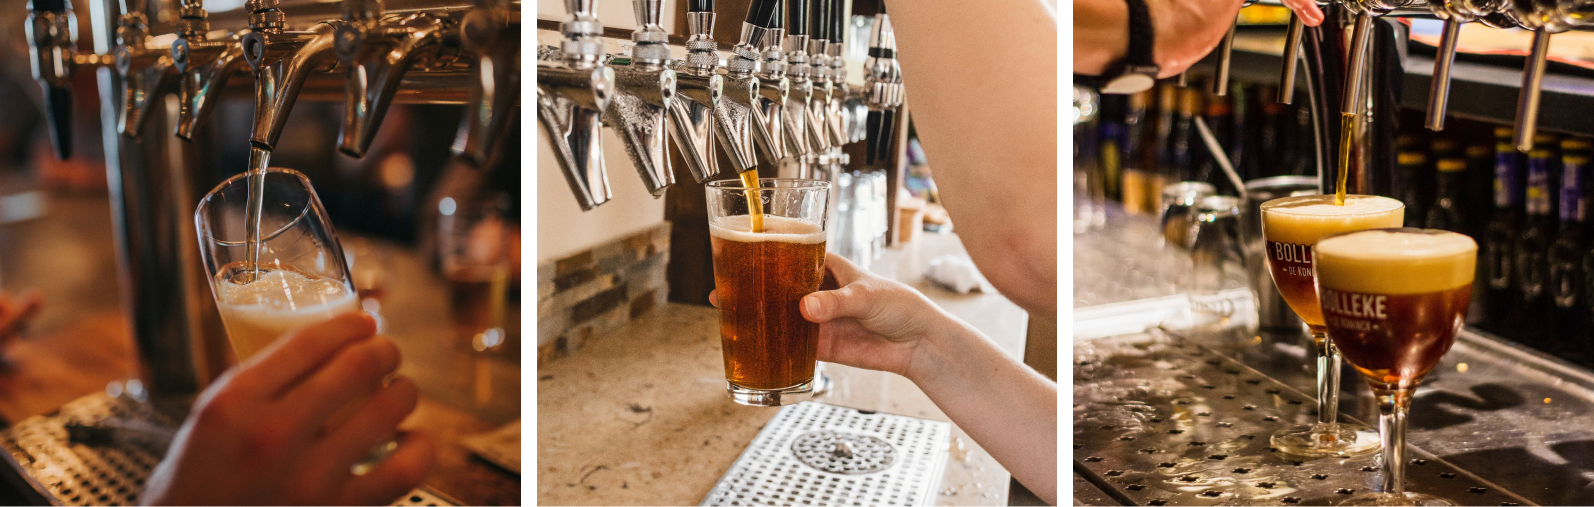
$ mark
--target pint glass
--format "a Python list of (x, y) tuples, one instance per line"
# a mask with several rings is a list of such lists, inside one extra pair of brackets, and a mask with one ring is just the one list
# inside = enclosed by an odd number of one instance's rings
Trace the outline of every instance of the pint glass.
[[(289, 169), (269, 168), (263, 179), (251, 182), (249, 172), (229, 178), (202, 198), (194, 214), (202, 258), (219, 312), (238, 361), (246, 360), (286, 333), (361, 308), (344, 253), (332, 225), (307, 176)], [(250, 262), (248, 238), (249, 194), (254, 184), (262, 184), (257, 261)], [(391, 440), (374, 447), (369, 455), (350, 470), (361, 476), (398, 446)], [(332, 415), (327, 427), (335, 427), (353, 415), (354, 409), (369, 400), (363, 396)]]
[[(830, 183), (816, 180), (762, 179), (758, 188), (747, 188), (738, 180), (713, 181), (707, 184), (708, 215), (718, 304), (721, 310), (722, 349), (729, 395), (737, 403), (756, 406), (778, 406), (798, 403), (812, 397), (819, 325), (805, 320), (798, 309), (802, 297), (818, 290), (824, 275), (826, 211)], [(761, 204), (761, 215), (749, 212), (754, 199)], [(762, 230), (755, 231), (754, 222), (761, 222)]]

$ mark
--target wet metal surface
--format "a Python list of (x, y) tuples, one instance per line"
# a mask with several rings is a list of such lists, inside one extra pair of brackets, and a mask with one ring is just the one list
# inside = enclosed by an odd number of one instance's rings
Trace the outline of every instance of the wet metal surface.
[[(1281, 382), (1228, 356), (1230, 350), (1244, 350), (1244, 340), (1218, 341), (1211, 347), (1162, 331), (1081, 342), (1075, 347), (1074, 446), (1076, 472), (1098, 487), (1138, 505), (1232, 505), (1236, 504), (1333, 505), (1356, 493), (1377, 489), (1382, 481), (1377, 455), (1343, 459), (1306, 460), (1270, 450), (1267, 438), (1278, 429), (1315, 420), (1315, 401), (1294, 383)], [(1444, 451), (1429, 453), (1424, 439), (1414, 437), (1407, 474), (1408, 490), (1438, 495), (1462, 505), (1504, 505), (1534, 503), (1513, 490), (1522, 483), (1497, 463), (1485, 470), (1453, 465)], [(1422, 393), (1413, 412), (1412, 436), (1422, 433), (1423, 401), (1436, 393)], [(1341, 415), (1360, 419), (1355, 411)]]

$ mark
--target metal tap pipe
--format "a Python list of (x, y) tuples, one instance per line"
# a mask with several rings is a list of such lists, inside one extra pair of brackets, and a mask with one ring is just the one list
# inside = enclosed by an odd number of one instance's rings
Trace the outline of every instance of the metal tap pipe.
[(807, 48), (809, 40), (808, 0), (786, 0), (782, 3), (786, 8), (789, 30), (780, 49), (784, 55), (785, 73), (790, 82), (790, 88), (784, 110), (784, 131), (789, 149), (799, 163), (805, 165), (812, 162), (812, 158), (819, 148), (813, 144), (809, 126), (808, 104), (813, 97), (814, 84), (811, 78), (812, 67), (809, 63)]
[(493, 0), (479, 0), (476, 6), (463, 17), (459, 24), (460, 41), (464, 49), (478, 59), (467, 88), (467, 113), (463, 119), (452, 151), (456, 157), (477, 168), (486, 168), (496, 163), (513, 121), (519, 112), (521, 67), (520, 38), (520, 24), (505, 3)]
[(373, 0), (343, 2), (349, 7), (344, 23), (336, 30), (334, 49), (341, 63), (346, 69), (347, 96), (338, 150), (354, 158), (362, 158), (368, 149), (407, 71), (418, 63), (435, 58), (445, 45), (445, 34), (449, 32), (449, 20), (426, 13), (412, 14), (399, 19), (383, 20), (381, 2)]
[[(844, 111), (844, 106), (850, 87), (847, 83), (846, 61), (843, 57), (846, 13), (844, 0), (826, 0), (830, 11), (827, 20), (829, 26), (828, 35), (829, 43), (827, 49), (831, 70), (829, 75), (834, 86), (827, 107), (828, 127), (835, 144), (838, 148), (849, 141)], [(834, 161), (842, 157), (833, 157)]]
[(335, 33), (345, 22), (341, 20), (324, 21), (305, 31), (287, 31), (283, 29), (283, 15), (277, 7), (277, 0), (248, 0), (247, 6), (252, 11), (250, 31), (241, 38), (244, 58), (254, 72), (255, 82), (255, 113), (250, 142), (253, 147), (268, 151), (274, 148), (306, 77), (315, 70), (336, 63)]
[(538, 79), (538, 112), (540, 121), (548, 135), (566, 179), (582, 210), (589, 210), (608, 201), (612, 196), (606, 172), (601, 141), (602, 116), (615, 95), (616, 79), (614, 70), (603, 63), (602, 26), (594, 14), (596, 0), (565, 0), (568, 14), (561, 27), (564, 37), (558, 52), (559, 58), (553, 61), (552, 54), (539, 53)]
[(167, 91), (176, 83), (176, 68), (168, 47), (148, 47), (148, 22), (141, 2), (129, 2), (120, 18), (117, 33), (120, 43), (114, 50), (116, 72), (122, 77), (120, 94), (124, 97), (117, 123), (118, 133), (137, 139), (151, 107)]
[(73, 58), (76, 27), (75, 17), (69, 0), (32, 0), (26, 28), (33, 77), (43, 89), (49, 137), (59, 159), (68, 159), (72, 153), (71, 134), (71, 81), (74, 68)]
[(1498, 10), (1501, 2), (1494, 0), (1450, 0), (1443, 2), (1431, 2), (1429, 6), (1434, 16), (1444, 20), (1444, 27), (1436, 55), (1425, 119), (1425, 127), (1436, 132), (1443, 130), (1445, 113), (1447, 106), (1451, 74), (1461, 23), (1476, 21)]
[(666, 149), (666, 117), (676, 94), (675, 72), (664, 65), (669, 61), (668, 34), (659, 24), (661, 0), (635, 0), (634, 5), (639, 27), (632, 34), (633, 46), (629, 65), (613, 65), (616, 82), (616, 92), (603, 116), (603, 123), (617, 130), (629, 157), (650, 194), (657, 198), (674, 182), (674, 175)]
[(1282, 104), (1292, 104), (1295, 92), (1295, 79), (1300, 58), (1300, 49), (1302, 36), (1305, 26), (1299, 16), (1292, 14), (1286, 36), (1280, 78), (1280, 84), (1277, 91), (1276, 102)]
[(864, 65), (866, 71), (864, 103), (870, 108), (867, 116), (868, 146), (865, 163), (871, 164), (889, 148), (892, 141), (895, 122), (894, 115), (902, 100), (902, 84), (899, 65), (895, 57), (896, 43), (888, 15), (883, 12), (875, 15), (874, 26), (871, 30), (869, 56)]
[(1578, 2), (1559, 2), (1552, 1), (1538, 2), (1519, 1), (1510, 3), (1510, 12), (1521, 27), (1534, 31), (1533, 47), (1525, 66), (1520, 93), (1513, 141), (1519, 151), (1526, 152), (1532, 150), (1540, 104), (1542, 83), (1546, 70), (1550, 39), (1553, 34), (1579, 27), (1586, 23), (1576, 13), (1582, 10)]
[(736, 125), (744, 121), (751, 124), (752, 137), (766, 161), (774, 162), (787, 158), (788, 153), (783, 135), (783, 108), (788, 96), (790, 84), (783, 71), (783, 61), (765, 59), (764, 48), (771, 43), (778, 49), (782, 32), (778, 0), (754, 0), (742, 27), (738, 44), (734, 45), (726, 66), (726, 94), (722, 103), (729, 106), (718, 111), (717, 122), (727, 125)]
[[(687, 22), (690, 35), (686, 44), (688, 53), (684, 61), (675, 62), (677, 71), (677, 94), (668, 111), (672, 135), (695, 181), (701, 183), (716, 176), (719, 172), (714, 157), (716, 135), (720, 129), (716, 124), (718, 110), (724, 94), (724, 80), (718, 72), (719, 64), (717, 45), (712, 36), (715, 17), (712, 0), (694, 0), (688, 5)], [(726, 152), (739, 171), (752, 166), (751, 146), (732, 146), (726, 142)], [(750, 144), (752, 139), (744, 135), (743, 142)]]

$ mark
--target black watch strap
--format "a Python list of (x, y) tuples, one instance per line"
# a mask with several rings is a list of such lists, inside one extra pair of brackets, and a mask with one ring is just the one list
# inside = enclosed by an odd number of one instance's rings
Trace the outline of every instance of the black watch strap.
[(1101, 80), (1101, 92), (1121, 94), (1136, 93), (1151, 88), (1161, 69), (1156, 65), (1154, 54), (1155, 34), (1152, 20), (1145, 0), (1125, 0), (1128, 8), (1128, 45), (1125, 57), (1118, 65)]

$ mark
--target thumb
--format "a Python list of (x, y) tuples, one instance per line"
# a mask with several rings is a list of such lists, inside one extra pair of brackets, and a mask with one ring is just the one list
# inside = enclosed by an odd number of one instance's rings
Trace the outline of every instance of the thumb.
[(876, 301), (878, 292), (869, 290), (866, 284), (856, 283), (838, 289), (811, 293), (801, 300), (801, 311), (804, 317), (811, 322), (822, 323), (841, 318), (866, 319), (872, 315), (880, 303)]

